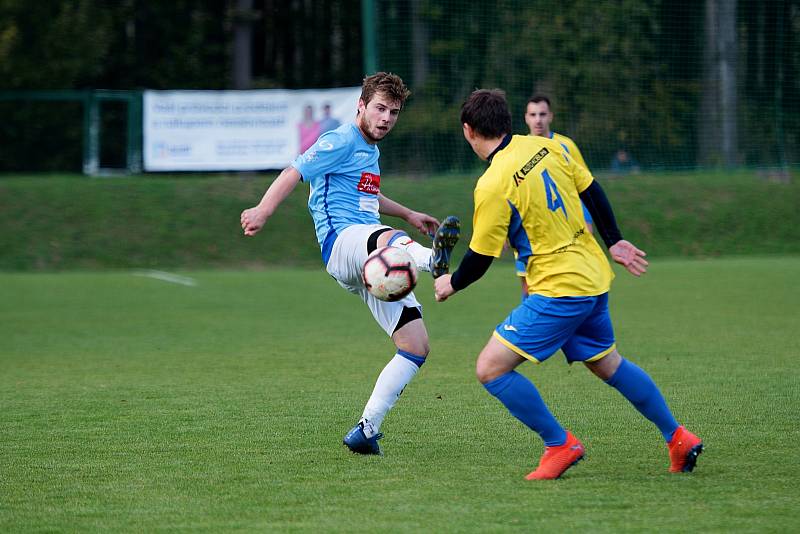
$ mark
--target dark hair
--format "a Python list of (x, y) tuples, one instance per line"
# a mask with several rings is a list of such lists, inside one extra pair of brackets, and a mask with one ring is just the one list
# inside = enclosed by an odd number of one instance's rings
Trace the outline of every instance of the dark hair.
[(365, 77), (362, 84), (362, 92), (360, 98), (367, 105), (376, 93), (380, 93), (395, 101), (399, 101), (401, 108), (405, 101), (411, 94), (401, 78), (395, 74), (384, 72), (378, 72), (378, 73)]
[(505, 92), (499, 89), (479, 89), (472, 93), (462, 106), (460, 118), (462, 124), (466, 123), (479, 135), (486, 138), (496, 138), (511, 133), (512, 119), (505, 96)]
[(548, 97), (542, 94), (536, 94), (529, 98), (528, 103), (538, 103), (536, 104), (543, 102), (547, 103), (549, 109), (553, 108), (552, 107), (550, 100)]

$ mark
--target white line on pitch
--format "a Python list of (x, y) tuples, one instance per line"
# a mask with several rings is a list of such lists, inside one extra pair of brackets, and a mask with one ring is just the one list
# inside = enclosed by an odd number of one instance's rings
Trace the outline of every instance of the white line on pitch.
[(147, 270), (143, 271), (138, 271), (133, 273), (133, 275), (146, 277), (177, 284), (194, 287), (198, 284), (193, 278), (182, 276), (167, 272), (155, 270)]

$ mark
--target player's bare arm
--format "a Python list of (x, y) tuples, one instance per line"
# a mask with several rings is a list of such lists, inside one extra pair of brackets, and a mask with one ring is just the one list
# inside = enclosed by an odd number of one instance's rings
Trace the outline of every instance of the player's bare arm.
[(379, 212), (382, 214), (401, 218), (416, 228), (421, 232), (427, 235), (432, 235), (436, 230), (440, 223), (436, 218), (424, 213), (414, 211), (387, 197), (378, 193), (379, 207)]
[(434, 283), (434, 287), (435, 297), (438, 302), (442, 302), (460, 290), (461, 290), (478, 280), (487, 272), (494, 259), (492, 256), (478, 253), (469, 247), (455, 273), (443, 275), (437, 278)]
[(608, 249), (613, 260), (617, 263), (623, 266), (632, 274), (638, 277), (645, 273), (649, 264), (645, 259), (646, 253), (635, 246), (627, 240), (618, 241)]
[(291, 166), (283, 170), (267, 190), (258, 205), (243, 211), (240, 217), (241, 226), (245, 236), (252, 236), (259, 232), (278, 207), (294, 189), (301, 178), (299, 171)]

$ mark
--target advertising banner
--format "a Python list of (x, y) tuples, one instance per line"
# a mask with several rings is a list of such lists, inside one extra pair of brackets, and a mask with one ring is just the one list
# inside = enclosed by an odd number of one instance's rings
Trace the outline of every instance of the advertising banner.
[(144, 93), (143, 127), (144, 167), (146, 171), (207, 171), (281, 169), (289, 165), (294, 158), (315, 142), (320, 134), (355, 118), (361, 87), (317, 90), (182, 91), (148, 91)]

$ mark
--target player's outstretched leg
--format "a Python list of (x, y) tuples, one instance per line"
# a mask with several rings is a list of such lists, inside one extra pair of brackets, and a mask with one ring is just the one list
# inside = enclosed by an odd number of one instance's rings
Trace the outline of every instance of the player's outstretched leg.
[[(378, 238), (376, 243), (377, 247), (392, 246), (399, 248), (407, 252), (413, 257), (418, 271), (431, 272), (434, 278), (448, 273), (451, 253), (460, 236), (460, 220), (454, 216), (448, 216), (433, 235), (433, 244), (431, 248), (425, 247), (415, 241), (405, 232), (401, 230), (394, 230), (386, 233), (386, 238), (382, 235)], [(369, 252), (373, 251), (368, 248)]]
[(449, 272), (451, 253), (460, 236), (460, 220), (454, 216), (447, 216), (438, 229), (433, 240), (431, 260), (431, 273), (433, 278), (437, 278)]
[(691, 472), (695, 467), (698, 457), (703, 451), (703, 445), (700, 438), (687, 430), (684, 426), (679, 426), (668, 443), (671, 464), (670, 467), (670, 472)]
[[(377, 441), (383, 437), (383, 433), (375, 433), (372, 424), (366, 420), (362, 420), (351, 429), (344, 437), (343, 442), (353, 453), (368, 455), (382, 455), (381, 449)], [(368, 433), (371, 437), (366, 437)]]

